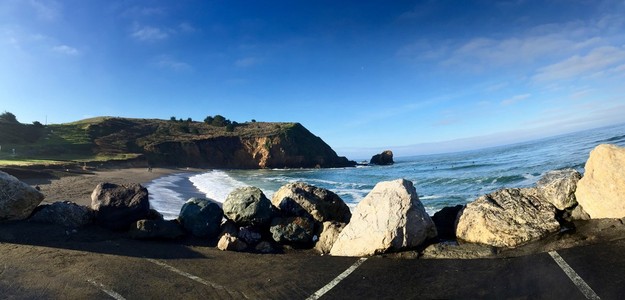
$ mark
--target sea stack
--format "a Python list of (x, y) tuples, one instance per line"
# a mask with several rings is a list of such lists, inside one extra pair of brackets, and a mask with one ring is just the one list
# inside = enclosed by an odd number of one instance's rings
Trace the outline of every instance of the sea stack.
[(393, 152), (390, 150), (386, 150), (381, 153), (373, 156), (370, 161), (370, 164), (381, 165), (391, 165), (394, 163), (393, 158)]

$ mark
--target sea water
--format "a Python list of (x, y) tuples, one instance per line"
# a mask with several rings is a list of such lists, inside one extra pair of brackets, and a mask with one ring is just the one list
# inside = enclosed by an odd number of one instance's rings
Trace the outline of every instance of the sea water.
[(170, 175), (156, 179), (147, 185), (152, 207), (159, 211), (167, 218), (176, 218), (184, 202), (191, 197), (206, 197), (222, 203), (231, 191), (239, 187), (252, 186), (260, 188), (269, 199), (283, 184), (300, 181), (331, 190), (338, 195), (353, 209), (371, 190), (378, 182), (404, 178), (410, 180), (414, 183), (420, 199), (430, 215), (444, 207), (467, 203), (484, 194), (506, 187), (527, 187), (533, 185), (542, 175), (551, 170), (573, 168), (583, 173), (583, 168), (590, 151), (598, 145), (606, 143), (625, 146), (625, 124), (621, 125), (589, 130), (533, 141), (484, 149), (454, 153), (401, 157), (395, 159), (395, 164), (388, 166), (362, 166), (350, 168), (320, 169), (211, 170), (198, 173), (183, 173)]

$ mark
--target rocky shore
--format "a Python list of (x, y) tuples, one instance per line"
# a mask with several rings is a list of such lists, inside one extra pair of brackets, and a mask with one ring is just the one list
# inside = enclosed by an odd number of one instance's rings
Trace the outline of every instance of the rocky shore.
[(516, 256), (571, 247), (604, 241), (625, 238), (623, 219), (625, 215), (625, 149), (610, 145), (600, 145), (593, 150), (585, 167), (584, 176), (572, 169), (555, 170), (545, 175), (534, 187), (504, 189), (482, 196), (465, 206), (448, 207), (430, 217), (425, 211), (412, 182), (402, 179), (380, 183), (351, 211), (339, 196), (330, 191), (301, 182), (286, 184), (269, 200), (260, 189), (252, 187), (235, 189), (221, 206), (209, 199), (193, 198), (186, 202), (176, 220), (166, 220), (149, 206), (147, 189), (140, 184), (162, 175), (180, 170), (155, 169), (148, 173), (145, 169), (76, 173), (22, 173), (18, 170), (7, 170), (25, 181), (0, 171), (0, 220), (14, 227), (20, 224), (43, 223), (64, 228), (69, 234), (96, 227), (133, 239), (168, 240), (174, 243), (190, 239), (207, 241), (207, 245), (223, 250), (259, 253), (279, 253), (293, 249), (313, 249), (316, 253), (337, 256), (360, 256), (383, 255), (408, 258), (464, 258)]

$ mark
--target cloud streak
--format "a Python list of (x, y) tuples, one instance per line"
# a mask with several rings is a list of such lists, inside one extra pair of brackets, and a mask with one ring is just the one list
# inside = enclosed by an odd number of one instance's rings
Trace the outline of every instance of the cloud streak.
[(574, 55), (564, 60), (539, 69), (532, 79), (538, 82), (561, 80), (570, 79), (580, 76), (587, 76), (608, 69), (618, 69), (619, 65), (625, 63), (625, 49), (609, 46), (592, 49), (587, 55)]
[(148, 26), (143, 26), (135, 25), (131, 33), (131, 37), (139, 41), (146, 42), (150, 42), (164, 40), (168, 38), (169, 34), (167, 30), (156, 27)]
[(66, 45), (58, 45), (53, 47), (52, 46), (52, 51), (62, 54), (70, 56), (77, 56), (81, 54), (81, 52), (77, 49), (73, 47)]

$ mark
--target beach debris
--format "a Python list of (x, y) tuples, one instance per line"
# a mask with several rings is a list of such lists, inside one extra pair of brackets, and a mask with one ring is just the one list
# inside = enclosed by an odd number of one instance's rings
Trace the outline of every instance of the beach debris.
[(226, 233), (226, 234), (222, 235), (218, 242), (217, 247), (219, 250), (226, 251), (235, 251), (240, 252), (246, 250), (248, 246), (244, 241), (235, 236)]
[(323, 222), (322, 229), (318, 241), (316, 241), (314, 249), (321, 254), (328, 254), (330, 251), (334, 243), (338, 237), (340, 233), (346, 225), (346, 223), (343, 223), (331, 221)]
[(135, 183), (123, 185), (119, 185), (112, 183), (99, 183), (91, 194), (91, 208), (94, 212), (95, 219), (96, 223), (106, 228), (114, 230), (124, 230), (128, 229), (130, 225), (138, 220), (145, 219), (149, 212), (148, 190), (140, 184)]
[(19, 180), (15, 177), (4, 172), (0, 171), (0, 221), (17, 220), (22, 220), (28, 218), (36, 207), (43, 201), (44, 195), (34, 188)]
[(293, 183), (288, 183), (275, 192), (272, 198), (272, 204), (277, 207), (283, 216), (302, 216), (309, 217), (320, 223), (327, 221), (334, 221), (346, 223), (350, 221), (351, 216), (351, 212), (349, 208), (341, 198), (333, 192), (326, 189), (313, 186), (303, 182), (297, 182)]
[(41, 205), (36, 208), (29, 220), (34, 222), (56, 224), (66, 227), (75, 228), (81, 227), (89, 224), (93, 222), (93, 213), (90, 208), (68, 201), (59, 201), (51, 204)]
[(560, 229), (560, 225), (556, 217), (556, 210), (554, 206), (538, 197), (533, 188), (515, 189), (502, 189), (486, 195), (481, 196), (473, 202), (468, 204), (459, 215), (457, 223), (456, 234), (458, 239), (463, 241), (488, 245), (511, 248), (521, 245), (530, 241), (542, 238)]
[(216, 237), (220, 230), (221, 222), (223, 218), (223, 210), (217, 203), (209, 199), (203, 198), (190, 198), (182, 207), (178, 218), (184, 229), (190, 232), (197, 237), (213, 238)]
[(374, 155), (370, 160), (369, 164), (380, 165), (390, 165), (394, 164), (393, 156), (393, 152), (390, 150), (386, 150), (382, 152), (382, 153)]
[(306, 248), (312, 246), (312, 241), (314, 233), (314, 223), (310, 218), (298, 216), (296, 217), (278, 217), (273, 219), (270, 228), (271, 233), (274, 241), (283, 244)]
[(132, 224), (128, 234), (131, 238), (138, 239), (178, 239), (186, 234), (177, 220), (171, 220), (155, 219), (157, 220), (142, 219)]
[(625, 148), (607, 144), (603, 144), (594, 148), (591, 152), (585, 166), (585, 174), (579, 182), (575, 194), (578, 202), (589, 216), (594, 219), (603, 218), (620, 218), (625, 217)]
[(428, 239), (436, 237), (437, 233), (435, 225), (427, 213), (418, 197), (416, 190), (412, 182), (404, 179), (393, 180), (378, 183), (368, 195), (356, 206), (351, 220), (340, 233), (329, 254), (336, 256), (366, 256), (389, 252), (394, 252), (414, 248), (420, 245)]
[(273, 215), (273, 210), (271, 202), (258, 187), (248, 187), (237, 188), (229, 194), (223, 204), (224, 215), (229, 219), (233, 221), (238, 225), (243, 226), (263, 226), (269, 224)]

